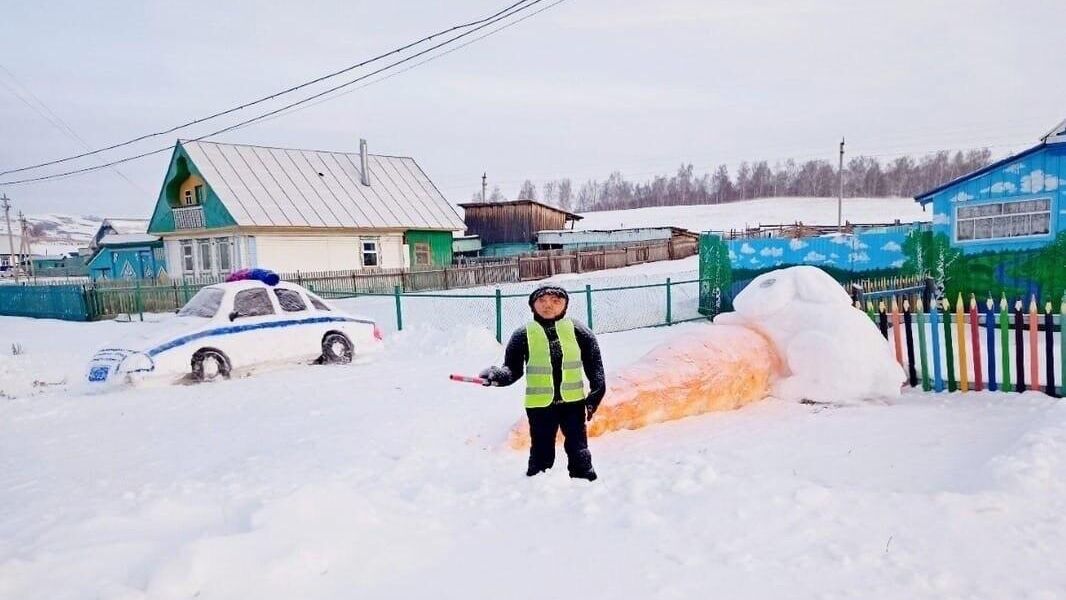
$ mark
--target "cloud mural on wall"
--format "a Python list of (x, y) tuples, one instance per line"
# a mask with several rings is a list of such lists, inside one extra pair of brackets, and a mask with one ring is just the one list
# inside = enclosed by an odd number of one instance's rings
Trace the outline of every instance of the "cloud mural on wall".
[(732, 262), (737, 260), (737, 256), (735, 252), (733, 250), (729, 250), (729, 258)]
[(871, 261), (869, 255), (865, 252), (860, 252), (858, 253), (850, 253), (848, 256), (849, 261), (859, 263)]
[(839, 255), (835, 253), (830, 253), (829, 257), (833, 259), (835, 259), (839, 258)]
[(768, 257), (781, 257), (784, 253), (784, 249), (779, 247), (767, 247), (762, 249), (759, 253), (761, 256)]
[(998, 182), (988, 187), (980, 189), (981, 193), (985, 194), (990, 192), (995, 194), (1004, 193), (1013, 193), (1017, 190), (1017, 186), (1012, 182)]
[(950, 223), (948, 215), (941, 213), (934, 213), (930, 222), (934, 225), (946, 225)]
[(740, 252), (743, 254), (755, 254), (756, 251), (749, 243), (745, 242), (741, 247)]
[(1021, 178), (1021, 191), (1027, 193), (1035, 193), (1046, 190), (1050, 191), (1058, 188), (1059, 181), (1057, 176), (1045, 173), (1038, 169), (1031, 172), (1027, 175)]
[(752, 257), (750, 261), (750, 262), (752, 265), (756, 265), (760, 264), (760, 262), (758, 258), (756, 257)]
[(975, 197), (963, 191), (959, 191), (958, 193), (950, 197), (949, 201), (953, 203), (964, 202), (972, 199)]
[(1013, 173), (1015, 174), (1020, 173), (1023, 168), (1025, 167), (1025, 163), (1015, 163), (1003, 169), (1006, 172)]
[(789, 244), (789, 248), (793, 251), (798, 251), (808, 246), (808, 244), (802, 240), (797, 238), (790, 240)]
[(901, 268), (904, 264), (906, 262), (905, 259), (900, 259), (891, 263), (892, 268)]
[(902, 252), (902, 246), (898, 243), (894, 241), (890, 241), (879, 248), (883, 251), (890, 252)]
[(803, 259), (804, 262), (819, 262), (823, 261), (827, 258), (825, 255), (812, 250), (805, 255)]

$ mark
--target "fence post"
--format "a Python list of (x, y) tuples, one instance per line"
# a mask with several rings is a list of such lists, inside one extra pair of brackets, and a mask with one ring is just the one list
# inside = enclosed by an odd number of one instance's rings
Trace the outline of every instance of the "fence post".
[(139, 277), (135, 279), (135, 293), (136, 307), (139, 314), (139, 320), (143, 323), (143, 305), (140, 281)]
[(502, 343), (502, 294), (500, 289), (496, 287), (495, 294), (496, 337), (498, 343)]
[(401, 286), (396, 285), (394, 288), (395, 306), (396, 312), (397, 330), (402, 332), (403, 326), (401, 296)]
[(672, 307), (671, 284), (671, 278), (667, 277), (666, 280), (666, 325), (672, 325)]
[(593, 326), (593, 315), (592, 292), (591, 284), (586, 284), (585, 289), (586, 294), (587, 314), (587, 324), (590, 331), (594, 331)]

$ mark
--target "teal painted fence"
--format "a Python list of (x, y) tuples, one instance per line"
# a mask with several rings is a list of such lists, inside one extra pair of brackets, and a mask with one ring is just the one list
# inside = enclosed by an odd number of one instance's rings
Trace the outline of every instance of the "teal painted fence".
[(79, 285), (0, 285), (0, 315), (52, 318), (76, 321), (86, 321), (91, 319), (83, 286)]

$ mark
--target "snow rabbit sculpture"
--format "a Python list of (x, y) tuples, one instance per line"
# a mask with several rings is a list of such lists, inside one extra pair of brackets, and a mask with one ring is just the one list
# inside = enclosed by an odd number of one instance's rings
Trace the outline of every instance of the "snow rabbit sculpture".
[(897, 397), (906, 374), (894, 359), (888, 344), (866, 314), (852, 306), (850, 298), (838, 282), (822, 270), (811, 266), (796, 266), (761, 274), (734, 298), (735, 312), (720, 315), (715, 322), (744, 325), (761, 333), (771, 341), (780, 359), (781, 372), (773, 387), (773, 395), (785, 399), (838, 403), (873, 398)]

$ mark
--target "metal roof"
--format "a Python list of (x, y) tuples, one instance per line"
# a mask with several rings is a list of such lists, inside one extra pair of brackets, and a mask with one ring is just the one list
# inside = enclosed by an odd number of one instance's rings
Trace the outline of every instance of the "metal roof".
[(459, 206), (465, 209), (475, 209), (489, 207), (507, 206), (529, 204), (539, 206), (557, 212), (566, 214), (566, 220), (576, 221), (582, 219), (582, 216), (572, 212), (534, 200), (512, 200), (514, 201), (460, 203)]
[(375, 155), (368, 155), (370, 186), (361, 184), (360, 154), (292, 149), (198, 141), (180, 143), (203, 177), (240, 226), (271, 227), (311, 227), (377, 229), (431, 229), (456, 231), (466, 229), (462, 219), (412, 158)]
[(145, 219), (111, 218), (105, 218), (101, 223), (101, 228), (108, 225), (113, 229), (115, 233), (122, 234), (143, 234), (147, 232), (149, 220)]
[(99, 242), (99, 246), (107, 246), (133, 244), (151, 244), (160, 240), (160, 236), (142, 233), (136, 234), (109, 234), (104, 236)]

